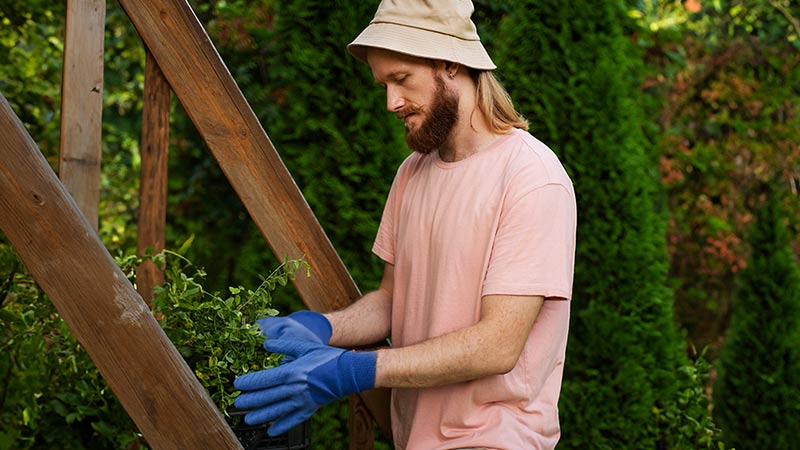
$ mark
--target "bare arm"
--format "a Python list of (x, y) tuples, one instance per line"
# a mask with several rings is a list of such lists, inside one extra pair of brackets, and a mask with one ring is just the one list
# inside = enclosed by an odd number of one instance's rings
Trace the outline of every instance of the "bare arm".
[(407, 347), (384, 349), (378, 350), (375, 386), (397, 388), (439, 386), (508, 372), (515, 366), (544, 300), (542, 296), (510, 296), (490, 295), (483, 298), (481, 310), (481, 320), (475, 325)]
[(352, 347), (373, 344), (388, 337), (391, 327), (391, 315), (394, 265), (386, 264), (379, 289), (365, 295), (353, 304), (342, 310), (326, 313), (325, 315), (332, 325), (333, 333), (329, 345), (340, 347)]

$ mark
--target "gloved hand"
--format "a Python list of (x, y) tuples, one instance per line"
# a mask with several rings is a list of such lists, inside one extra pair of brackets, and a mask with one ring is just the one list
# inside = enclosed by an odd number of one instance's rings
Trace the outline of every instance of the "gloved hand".
[(328, 344), (332, 334), (332, 327), (329, 321), (322, 314), (311, 311), (299, 311), (284, 317), (270, 317), (257, 320), (256, 322), (260, 327), (263, 334), (270, 339), (282, 339), (286, 338), (304, 340), (324, 344)]
[(377, 353), (349, 351), (313, 342), (289, 339), (267, 339), (263, 345), (268, 351), (285, 354), (296, 359), (288, 363), (272, 368), (237, 377), (234, 382), (235, 388), (244, 392), (235, 399), (235, 408), (253, 410), (245, 415), (245, 422), (251, 425), (274, 421), (267, 431), (272, 436), (279, 435), (308, 419), (320, 407), (352, 393), (356, 393), (374, 387)]

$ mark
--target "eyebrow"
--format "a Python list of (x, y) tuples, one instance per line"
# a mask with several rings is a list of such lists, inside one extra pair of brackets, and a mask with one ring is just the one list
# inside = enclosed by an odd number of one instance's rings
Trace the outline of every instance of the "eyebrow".
[[(387, 73), (384, 79), (389, 79), (396, 78), (399, 74), (404, 73), (408, 71), (401, 69)], [(374, 82), (377, 84), (382, 84), (384, 83), (376, 78), (374, 78)]]

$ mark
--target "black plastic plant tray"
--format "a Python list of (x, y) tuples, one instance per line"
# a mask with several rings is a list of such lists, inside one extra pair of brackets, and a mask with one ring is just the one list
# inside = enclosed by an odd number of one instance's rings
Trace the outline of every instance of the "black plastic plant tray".
[[(270, 424), (255, 425), (253, 426), (243, 424), (231, 427), (245, 450), (304, 450), (309, 448), (310, 444), (310, 428), (309, 421), (307, 421), (281, 435), (274, 437), (268, 435), (267, 430)], [(228, 413), (231, 417), (242, 416), (248, 411), (234, 410), (229, 410)]]

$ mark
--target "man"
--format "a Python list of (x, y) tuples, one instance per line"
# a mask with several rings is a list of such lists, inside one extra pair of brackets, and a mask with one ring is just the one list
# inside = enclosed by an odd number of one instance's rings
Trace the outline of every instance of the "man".
[[(347, 47), (352, 54), (369, 65), (376, 82), (386, 89), (387, 109), (405, 122), (407, 144), (414, 151), (399, 168), (389, 194), (373, 250), (386, 264), (380, 288), (343, 310), (323, 315), (307, 311), (260, 321), (267, 350), (286, 354), (290, 361), (276, 368), (239, 377), (234, 385), (243, 391), (235, 405), (249, 409), (248, 423), (274, 421), (269, 433), (278, 434), (306, 419), (323, 404), (372, 387), (392, 387), (391, 415), (395, 446), (399, 449), (554, 449), (560, 435), (557, 408), (566, 345), (573, 272), (576, 217), (574, 192), (568, 176), (552, 151), (525, 131), (527, 126), (492, 73), (495, 66), (481, 44), (471, 17), (473, 10), (471, 1), (383, 0), (369, 26)], [(375, 343), (391, 335), (392, 348), (356, 352), (343, 349)]]

